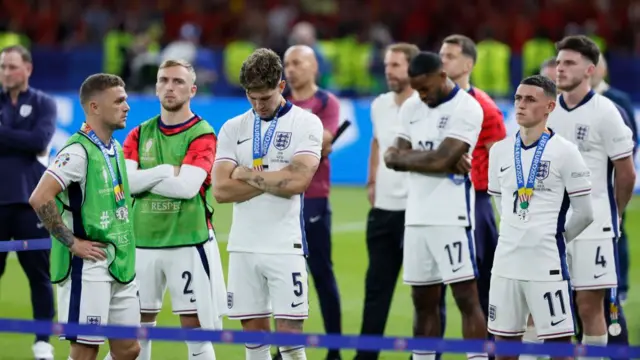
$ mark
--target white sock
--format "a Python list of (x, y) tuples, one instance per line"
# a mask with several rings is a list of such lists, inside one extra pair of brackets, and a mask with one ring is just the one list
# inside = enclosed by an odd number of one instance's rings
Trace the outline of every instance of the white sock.
[(112, 358), (110, 351), (105, 357), (104, 360), (113, 360), (113, 356)]
[[(138, 357), (137, 360), (151, 360), (152, 348), (152, 341), (150, 340), (139, 340), (140, 347), (141, 349)], [(141, 325), (143, 327), (154, 327), (156, 326), (156, 322), (142, 322)]]
[(435, 360), (436, 358), (436, 354), (435, 352), (425, 351), (413, 351), (412, 354), (412, 360)]
[(270, 360), (272, 359), (270, 351), (270, 345), (250, 344), (245, 344), (245, 360)]
[(488, 357), (487, 353), (467, 353), (467, 359), (472, 360), (470, 359), (479, 360), (484, 360), (488, 359)]
[(211, 342), (186, 342), (188, 349), (188, 360), (214, 360), (216, 359), (214, 350), (213, 346)]
[[(527, 326), (526, 330), (523, 336), (522, 341), (524, 343), (537, 344), (541, 344), (545, 341), (538, 339), (536, 331), (535, 326)], [(537, 360), (539, 356), (535, 355), (523, 354), (519, 356), (519, 360)]]
[(306, 360), (305, 346), (283, 346), (279, 348), (280, 352), (283, 360)]
[[(608, 335), (605, 333), (604, 335), (598, 336), (584, 335), (582, 340), (582, 344), (584, 345), (601, 346), (606, 346), (608, 341)], [(577, 360), (595, 359), (599, 359), (598, 358), (586, 357), (577, 357)], [(602, 359), (604, 358), (599, 358)]]

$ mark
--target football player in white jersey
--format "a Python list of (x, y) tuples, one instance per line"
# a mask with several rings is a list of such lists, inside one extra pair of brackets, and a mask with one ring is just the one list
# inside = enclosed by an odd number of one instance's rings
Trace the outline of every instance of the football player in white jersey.
[[(403, 263), (404, 270), (403, 277), (405, 283), (412, 286), (412, 295), (415, 308), (414, 336), (441, 337), (439, 308), (442, 284), (450, 284), (463, 320), (463, 334), (466, 339), (486, 339), (486, 322), (480, 306), (475, 279), (477, 275), (473, 235), (473, 193), (468, 175), (453, 175), (460, 172), (458, 164), (467, 162), (476, 143), (483, 121), (483, 111), (478, 102), (449, 79), (443, 69), (438, 53), (422, 52), (411, 60), (409, 67), (410, 85), (420, 96), (407, 99), (400, 109), (399, 117), (404, 125), (396, 140), (396, 146), (388, 149), (385, 154), (385, 163), (390, 169), (409, 172), (409, 191), (406, 210)], [(436, 356), (435, 351), (413, 351), (413, 360), (433, 360)], [(487, 354), (468, 354), (468, 358), (486, 358)]]
[[(577, 145), (591, 173), (595, 221), (568, 247), (568, 256), (572, 285), (576, 292), (576, 303), (583, 333), (582, 344), (607, 345), (607, 325), (604, 312), (604, 299), (607, 289), (612, 289), (611, 296), (615, 301), (617, 286), (616, 261), (614, 254), (614, 245), (617, 240), (620, 217), (632, 195), (635, 182), (635, 169), (633, 159), (634, 144), (631, 130), (627, 127), (614, 103), (605, 97), (594, 92), (590, 86), (590, 78), (593, 74), (600, 55), (597, 45), (586, 36), (570, 36), (557, 43), (557, 85), (561, 93), (558, 99), (558, 106), (550, 115), (547, 125), (560, 135)], [(613, 320), (610, 331), (612, 336), (619, 335), (620, 325)], [(616, 318), (616, 306), (613, 300), (612, 318)]]
[[(275, 52), (265, 48), (257, 50), (245, 60), (241, 69), (240, 80), (253, 109), (226, 122), (220, 130), (216, 158), (213, 170), (213, 193), (219, 203), (233, 203), (233, 217), (228, 242), (229, 259), (227, 304), (229, 318), (241, 320), (243, 329), (249, 331), (269, 331), (271, 314), (275, 317), (278, 332), (302, 333), (303, 320), (308, 317), (308, 286), (306, 264), (306, 244), (302, 211), (302, 197), (319, 165), (323, 134), (323, 125), (317, 116), (286, 101), (281, 95), (286, 83), (282, 80), (283, 68), (280, 58)], [(269, 344), (246, 344), (246, 360), (271, 360)], [(281, 346), (280, 351), (283, 359), (306, 359), (304, 346)]]
[[(489, 190), (501, 215), (500, 233), (492, 270), (490, 289), (488, 330), (499, 340), (520, 341), (527, 327), (527, 315), (532, 314), (539, 338), (556, 342), (570, 342), (575, 333), (565, 251), (565, 238), (568, 243), (577, 237), (593, 220), (590, 173), (576, 146), (546, 127), (547, 118), (555, 107), (556, 87), (551, 80), (541, 75), (535, 75), (522, 80), (516, 91), (514, 104), (519, 132), (495, 144), (490, 151), (489, 172)], [(569, 204), (574, 211), (565, 226)], [(517, 357), (496, 356), (497, 359), (517, 359)]]

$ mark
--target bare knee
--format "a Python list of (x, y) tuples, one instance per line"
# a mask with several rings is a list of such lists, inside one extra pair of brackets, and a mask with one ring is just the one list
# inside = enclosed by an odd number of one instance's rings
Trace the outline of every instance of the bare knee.
[(264, 317), (266, 318), (261, 318), (245, 319), (241, 320), (241, 323), (244, 331), (270, 331), (270, 321), (269, 323), (270, 318)]
[(156, 322), (157, 314), (158, 313), (141, 313), (141, 317), (140, 318), (142, 323), (149, 323)]
[(140, 351), (140, 346), (138, 340), (110, 340), (110, 350), (113, 358), (117, 360), (136, 360), (139, 355)]
[(200, 323), (197, 314), (182, 314), (184, 315), (180, 315), (180, 319), (181, 325), (184, 328), (200, 328)]
[(280, 332), (291, 333), (302, 333), (304, 320), (297, 320), (277, 318), (276, 321), (276, 331)]
[(605, 290), (586, 290), (576, 292), (576, 301), (580, 317), (583, 322), (590, 322), (604, 317), (604, 302)]
[(452, 293), (458, 307), (461, 313), (468, 316), (473, 314), (477, 311), (481, 311), (477, 289), (477, 286), (475, 280), (471, 280), (462, 282), (451, 284)]
[(99, 348), (97, 345), (90, 345), (72, 342), (70, 348), (70, 358), (74, 360), (95, 360), (98, 354)]
[(423, 286), (412, 286), (412, 298), (415, 310), (419, 318), (423, 316), (439, 316), (439, 312), (441, 292), (442, 285), (438, 284), (439, 285)]

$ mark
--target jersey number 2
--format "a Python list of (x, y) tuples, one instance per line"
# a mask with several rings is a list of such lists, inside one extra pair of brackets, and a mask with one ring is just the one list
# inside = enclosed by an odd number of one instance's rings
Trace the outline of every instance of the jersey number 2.
[(182, 279), (186, 279), (185, 284), (183, 291), (183, 294), (188, 295), (189, 295), (193, 294), (193, 290), (191, 289), (192, 275), (189, 271), (184, 271), (182, 274)]

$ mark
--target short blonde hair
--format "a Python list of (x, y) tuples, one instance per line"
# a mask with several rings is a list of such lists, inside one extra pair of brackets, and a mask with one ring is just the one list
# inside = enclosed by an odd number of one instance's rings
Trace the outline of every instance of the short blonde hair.
[(196, 73), (194, 68), (192, 64), (187, 61), (181, 59), (173, 60), (175, 59), (171, 59), (163, 61), (160, 65), (158, 69), (162, 69), (174, 67), (182, 67), (186, 69), (191, 74), (193, 82), (195, 83), (196, 79)]
[(396, 43), (388, 46), (386, 51), (392, 52), (396, 52), (403, 53), (408, 61), (406, 62), (411, 62), (412, 59), (420, 53), (420, 49), (416, 45), (408, 43)]

